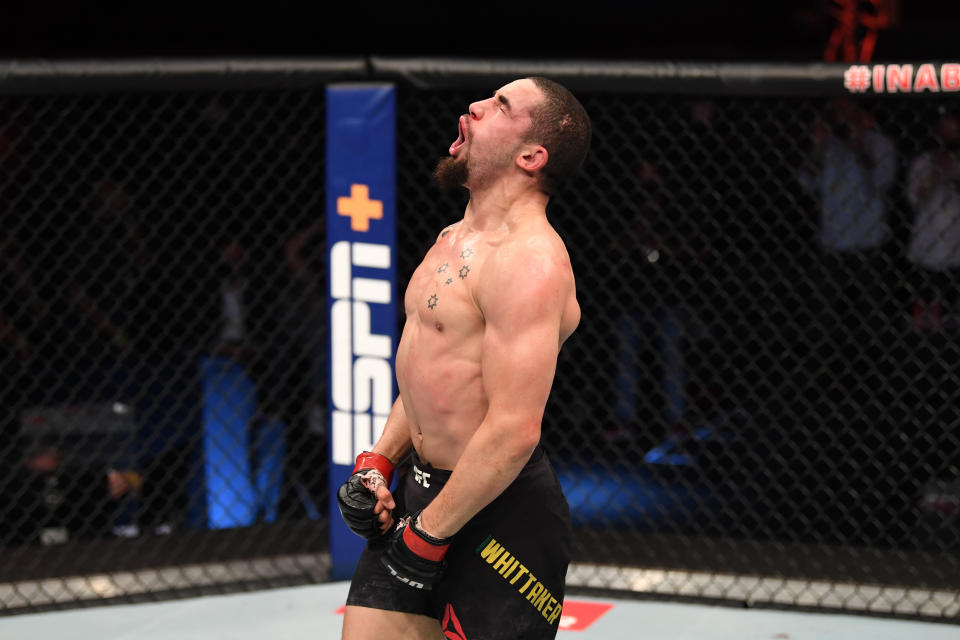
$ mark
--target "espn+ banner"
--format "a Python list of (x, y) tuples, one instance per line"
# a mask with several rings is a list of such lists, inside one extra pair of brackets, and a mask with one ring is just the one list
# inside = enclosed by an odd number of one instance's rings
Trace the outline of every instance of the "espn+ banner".
[[(397, 339), (396, 270), (395, 88), (388, 84), (332, 85), (327, 87), (327, 245), (329, 272), (328, 308), (330, 327), (330, 458), (329, 487), (337, 488), (350, 476), (358, 453), (372, 448), (382, 431), (395, 397), (394, 354)], [(335, 580), (351, 578), (364, 542), (341, 521), (334, 489), (329, 493), (331, 577)]]

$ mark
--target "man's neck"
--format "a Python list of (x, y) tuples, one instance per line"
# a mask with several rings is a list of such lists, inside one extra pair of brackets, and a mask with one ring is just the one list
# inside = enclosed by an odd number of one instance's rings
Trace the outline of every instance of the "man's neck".
[(464, 228), (469, 230), (488, 231), (503, 229), (508, 230), (516, 225), (533, 217), (545, 216), (549, 197), (539, 190), (526, 188), (513, 190), (501, 182), (490, 188), (470, 189), (470, 198), (464, 214)]

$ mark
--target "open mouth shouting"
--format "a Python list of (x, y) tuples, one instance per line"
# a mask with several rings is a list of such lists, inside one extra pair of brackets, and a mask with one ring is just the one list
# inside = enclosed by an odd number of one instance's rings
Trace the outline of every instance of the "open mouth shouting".
[(466, 116), (461, 116), (458, 121), (458, 132), (459, 134), (457, 140), (453, 142), (449, 148), (449, 154), (454, 155), (466, 144)]

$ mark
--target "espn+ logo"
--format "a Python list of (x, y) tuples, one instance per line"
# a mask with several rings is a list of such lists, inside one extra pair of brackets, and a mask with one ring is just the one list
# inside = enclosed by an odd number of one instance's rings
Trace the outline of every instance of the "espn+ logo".
[[(360, 452), (370, 449), (382, 433), (393, 403), (393, 372), (390, 361), (393, 351), (392, 336), (373, 333), (372, 322), (375, 312), (372, 305), (392, 304), (392, 247), (386, 244), (341, 240), (330, 246), (329, 261), (330, 277), (331, 379), (332, 416), (331, 421), (331, 453), (334, 464), (351, 465)], [(350, 217), (352, 232), (368, 232), (371, 219), (382, 219), (382, 202), (369, 199), (369, 188), (365, 185), (353, 184), (350, 197), (340, 197), (337, 201), (337, 215)], [(363, 275), (358, 275), (356, 270), (363, 270)]]

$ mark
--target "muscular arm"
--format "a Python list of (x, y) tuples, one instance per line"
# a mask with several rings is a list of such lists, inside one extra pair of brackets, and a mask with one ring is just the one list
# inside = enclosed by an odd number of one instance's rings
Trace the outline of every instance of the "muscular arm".
[(539, 440), (542, 417), (554, 377), (560, 342), (560, 323), (571, 284), (564, 267), (548, 252), (525, 246), (496, 262), (477, 296), (485, 319), (482, 353), (483, 386), (489, 403), (485, 417), (463, 451), (446, 485), (421, 515), (421, 525), (426, 532), (438, 537), (450, 537), (478, 512), (502, 493), (521, 471)]
[(386, 423), (383, 433), (373, 448), (373, 452), (385, 456), (395, 464), (401, 460), (407, 453), (412, 445), (411, 433), (403, 405), (402, 398), (398, 397), (395, 402)]
[[(405, 456), (412, 446), (411, 433), (406, 416), (402, 398), (398, 397), (394, 404), (382, 434), (373, 448), (373, 452), (385, 456), (395, 464)], [(378, 502), (373, 509), (381, 524), (381, 529), (385, 531), (392, 527), (394, 521), (392, 512), (396, 505), (388, 486), (378, 486), (375, 493)]]

